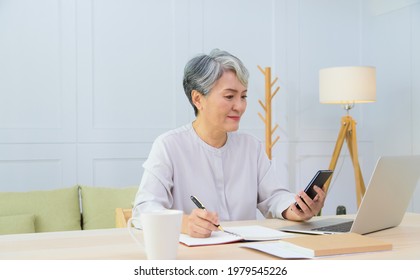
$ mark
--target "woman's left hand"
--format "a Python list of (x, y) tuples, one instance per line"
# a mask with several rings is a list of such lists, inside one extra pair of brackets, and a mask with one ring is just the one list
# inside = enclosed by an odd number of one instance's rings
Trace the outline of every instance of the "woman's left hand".
[(317, 215), (320, 211), (324, 205), (326, 195), (322, 188), (314, 185), (314, 189), (317, 194), (314, 199), (311, 199), (305, 192), (301, 191), (295, 198), (296, 202), (297, 202), (301, 209), (298, 209), (294, 203), (290, 205), (288, 209), (283, 212), (283, 217), (289, 220), (297, 221), (301, 221), (308, 220)]

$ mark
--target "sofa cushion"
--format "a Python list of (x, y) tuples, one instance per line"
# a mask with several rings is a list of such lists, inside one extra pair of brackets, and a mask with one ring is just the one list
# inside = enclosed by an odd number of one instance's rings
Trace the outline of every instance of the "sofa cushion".
[(0, 235), (3, 234), (8, 234), (29, 233), (34, 233), (35, 231), (35, 215), (33, 214), (19, 214), (21, 215), (0, 216)]
[(35, 214), (35, 232), (41, 232), (56, 231), (77, 230), (81, 230), (81, 219), (78, 186), (73, 186), (75, 187), (50, 190), (22, 192), (0, 192), (0, 215)]
[(133, 187), (119, 188), (102, 187), (80, 186), (81, 190), (82, 208), (82, 213), (83, 228), (84, 230), (89, 229), (116, 228), (115, 215), (115, 208), (131, 208), (137, 192), (138, 188), (137, 186)]

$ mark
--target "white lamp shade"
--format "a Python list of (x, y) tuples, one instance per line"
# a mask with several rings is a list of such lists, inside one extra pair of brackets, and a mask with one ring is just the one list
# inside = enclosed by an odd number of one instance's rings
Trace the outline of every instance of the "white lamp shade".
[(319, 93), (320, 103), (341, 104), (366, 103), (376, 101), (376, 70), (374, 67), (366, 66), (353, 66), (349, 67), (340, 67), (324, 68), (319, 71)]

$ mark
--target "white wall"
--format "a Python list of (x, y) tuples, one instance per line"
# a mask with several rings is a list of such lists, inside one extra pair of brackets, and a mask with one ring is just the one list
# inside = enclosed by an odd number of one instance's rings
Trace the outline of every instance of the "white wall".
[[(280, 140), (272, 151), (284, 183), (294, 191), (303, 188), (317, 169), (327, 168), (337, 136), (343, 111), (339, 106), (318, 104), (318, 70), (324, 67), (346, 65), (373, 65), (377, 67), (377, 103), (358, 105), (350, 114), (357, 120), (359, 156), (366, 185), (377, 159), (382, 154), (420, 154), (420, 113), (416, 109), (420, 104), (420, 1), (284, 0), (158, 0), (38, 0), (0, 0), (0, 191), (24, 191), (36, 189), (50, 189), (80, 184), (108, 186), (139, 185), (142, 173), (142, 165), (156, 136), (163, 132), (193, 120), (193, 111), (182, 91), (182, 72), (186, 61), (195, 54), (217, 47), (234, 53), (244, 61), (251, 73), (248, 109), (240, 128), (264, 139), (264, 126), (257, 114), (262, 111), (257, 99), (264, 99), (264, 79), (257, 66), (272, 68), (273, 76), (278, 76), (280, 89), (273, 102), (273, 123), (278, 123)], [(345, 204), (349, 212), (356, 212), (353, 172), (347, 149), (343, 148), (324, 213), (335, 213), (336, 205)], [(418, 187), (409, 210), (420, 212), (420, 188)]]

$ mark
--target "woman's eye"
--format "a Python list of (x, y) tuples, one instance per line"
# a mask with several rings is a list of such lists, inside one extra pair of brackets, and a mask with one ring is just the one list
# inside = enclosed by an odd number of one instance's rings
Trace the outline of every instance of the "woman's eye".
[(249, 96), (245, 95), (241, 97), (244, 99), (248, 99), (246, 98)]
[(229, 100), (233, 98), (233, 95), (228, 95), (224, 97), (228, 99), (229, 99)]

